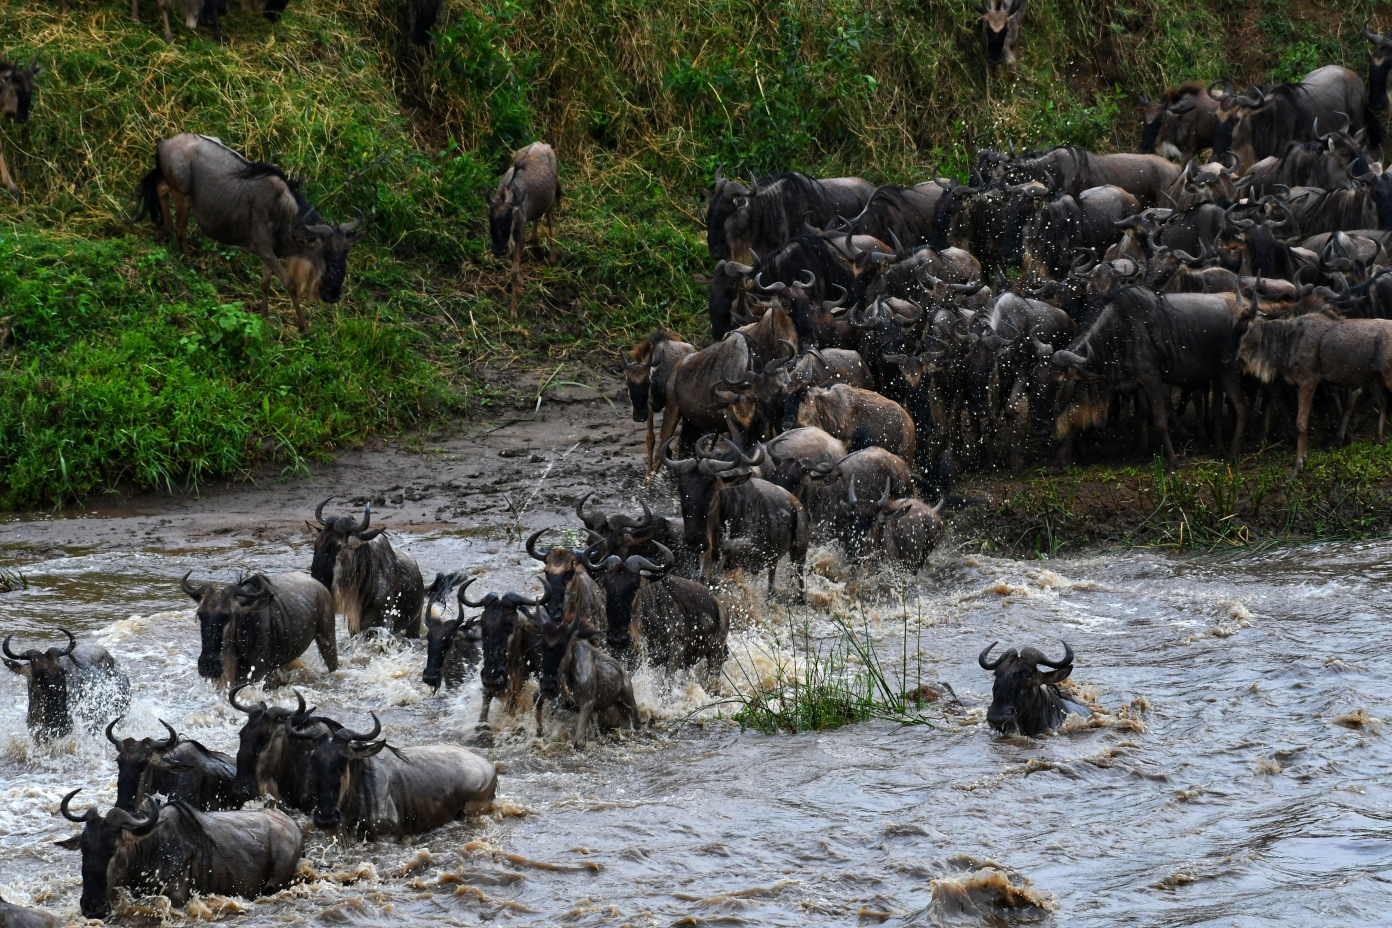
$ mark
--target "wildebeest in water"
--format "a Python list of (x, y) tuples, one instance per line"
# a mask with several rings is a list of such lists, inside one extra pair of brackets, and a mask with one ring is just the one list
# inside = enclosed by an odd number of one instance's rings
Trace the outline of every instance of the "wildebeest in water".
[(117, 748), (117, 794), (116, 807), (134, 814), (148, 795), (161, 794), (169, 799), (184, 801), (203, 812), (237, 808), (242, 804), (232, 796), (236, 770), (235, 760), (227, 755), (210, 750), (196, 741), (182, 740), (172, 726), (161, 720), (168, 734), (166, 739), (142, 738), (116, 738), (115, 728), (123, 719), (117, 718), (106, 727), (106, 739)]
[(514, 153), (511, 164), (501, 179), (494, 195), (483, 192), (488, 206), (492, 253), (499, 258), (511, 257), (511, 315), (516, 318), (520, 284), (520, 264), (528, 223), (532, 224), (532, 241), (537, 241), (540, 218), (547, 220), (549, 242), (554, 242), (553, 211), (562, 196), (555, 153), (550, 145), (538, 141)]
[(129, 680), (106, 649), (89, 641), (79, 643), (68, 630), (59, 629), (69, 639), (66, 648), (29, 649), (17, 654), (11, 648), (12, 635), (7, 635), (0, 647), (6, 668), (26, 678), (29, 698), (27, 722), (32, 736), (38, 741), (64, 737), (72, 731), (74, 714), (85, 719), (91, 731), (97, 731), (110, 718), (124, 714), (130, 703)]
[(1070, 712), (1087, 717), (1092, 712), (1084, 706), (1061, 696), (1057, 686), (1072, 673), (1074, 655), (1070, 645), (1064, 642), (1065, 655), (1060, 661), (1051, 661), (1038, 649), (1028, 647), (1018, 650), (1011, 648), (994, 661), (988, 660), (990, 652), (995, 646), (995, 641), (982, 651), (978, 659), (980, 667), (994, 673), (993, 698), (986, 719), (993, 729), (1006, 734), (1016, 733), (1033, 737), (1058, 726)]
[[(18, 124), (28, 123), (34, 88), (34, 80), (44, 69), (37, 64), (37, 54), (27, 68), (0, 59), (0, 115)], [(10, 174), (3, 155), (3, 144), (0, 144), (0, 180), (16, 200), (22, 200), (22, 193)]]
[[(267, 163), (250, 161), (217, 139), (195, 134), (184, 134), (157, 142), (154, 167), (142, 180), (137, 191), (140, 203), (135, 219), (147, 215), (168, 234), (176, 234), (183, 253), (188, 254), (186, 230), (190, 213), (204, 233), (219, 243), (244, 247), (263, 261), (261, 313), (268, 316), (271, 278), (278, 278), (291, 297), (300, 331), (309, 329), (301, 304), (301, 298), (336, 303), (341, 297), (351, 239), (359, 233), (360, 219), (333, 227), (304, 199), (300, 182), (290, 179), (280, 168)], [(173, 223), (167, 200), (173, 200)]]
[(181, 589), (196, 602), (202, 645), (197, 664), (200, 676), (226, 683), (261, 679), (296, 659), (315, 643), (330, 673), (338, 668), (332, 598), (319, 582), (306, 573), (296, 571), (269, 578), (259, 573), (233, 584), (190, 584), (188, 573), (181, 579)]
[(419, 636), (425, 589), (419, 568), (414, 558), (395, 550), (381, 528), (371, 529), (370, 503), (366, 504), (361, 523), (347, 517), (323, 519), (323, 507), (334, 497), (328, 497), (315, 510), (317, 533), (310, 574), (332, 592), (335, 606), (344, 616), (350, 633), (355, 635), (371, 628), (387, 628), (394, 634), (412, 638)]

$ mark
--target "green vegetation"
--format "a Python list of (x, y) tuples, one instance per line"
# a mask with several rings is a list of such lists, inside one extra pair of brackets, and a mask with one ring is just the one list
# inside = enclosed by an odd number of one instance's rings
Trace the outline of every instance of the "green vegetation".
[[(8, 160), (28, 199), (0, 212), (0, 351), (0, 506), (69, 505), (115, 486), (170, 487), (237, 475), (261, 459), (292, 466), (378, 434), (390, 434), (457, 415), (471, 408), (475, 371), (505, 358), (608, 353), (657, 324), (698, 336), (704, 329), (702, 292), (689, 276), (706, 268), (698, 190), (722, 162), (728, 173), (796, 169), (904, 181), (963, 171), (970, 140), (1117, 148), (1135, 141), (1131, 92), (1191, 78), (1283, 79), (1319, 62), (1363, 67), (1365, 2), (1231, 4), (1146, 0), (1112, 5), (1069, 0), (1030, 8), (1017, 82), (986, 73), (973, 0), (781, 0), (774, 2), (448, 0), (428, 52), (402, 42), (403, 1), (295, 0), (277, 24), (234, 7), (225, 20), (229, 46), (177, 26), (174, 46), (162, 42), (153, 5), (132, 25), (122, 3), (78, 0), (63, 18), (50, 0), (0, 2), (1, 55), (45, 63), (31, 123), (0, 126)], [(305, 178), (309, 200), (336, 222), (362, 210), (370, 233), (351, 255), (347, 293), (340, 305), (312, 307), (312, 333), (302, 338), (288, 326), (289, 302), (277, 290), (272, 325), (254, 316), (259, 262), (201, 239), (188, 259), (128, 221), (135, 182), (149, 168), (156, 138), (197, 130)], [(512, 148), (539, 136), (554, 144), (565, 167), (557, 243), (550, 257), (528, 253), (523, 319), (507, 317), (503, 270), (487, 254), (480, 189), (494, 180)]]

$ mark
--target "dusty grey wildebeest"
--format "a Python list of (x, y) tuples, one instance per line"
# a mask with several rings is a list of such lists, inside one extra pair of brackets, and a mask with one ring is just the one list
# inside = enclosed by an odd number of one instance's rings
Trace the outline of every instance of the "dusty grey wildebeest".
[[(300, 331), (309, 328), (300, 299), (319, 299), (328, 304), (341, 299), (351, 238), (359, 232), (360, 219), (332, 227), (305, 200), (299, 184), (274, 165), (250, 161), (212, 137), (184, 134), (157, 142), (154, 167), (142, 180), (138, 189), (140, 206), (135, 219), (147, 215), (167, 233), (176, 234), (183, 253), (188, 254), (187, 224), (190, 214), (204, 233), (219, 243), (244, 247), (263, 261), (261, 313), (268, 316), (271, 279), (278, 278), (291, 297)], [(174, 216), (172, 224), (168, 200), (173, 202)]]
[(577, 750), (584, 747), (590, 719), (595, 712), (617, 707), (634, 730), (639, 724), (638, 712), (629, 675), (619, 661), (592, 643), (602, 633), (578, 615), (568, 613), (561, 622), (547, 616), (539, 629), (540, 645), (539, 691), (536, 707), (537, 738), (543, 737), (543, 708), (548, 698), (558, 698), (578, 712), (573, 745)]
[(112, 897), (123, 886), (134, 895), (157, 894), (166, 896), (175, 907), (185, 906), (194, 893), (257, 898), (279, 890), (293, 880), (303, 853), (303, 838), (299, 827), (284, 813), (273, 810), (200, 812), (185, 803), (176, 801), (163, 806), (150, 798), (140, 816), (113, 807), (103, 816), (94, 806), (78, 816), (68, 806), (80, 789), (71, 791), (61, 802), (60, 811), (67, 820), (83, 825), (83, 831), (58, 845), (82, 853), (82, 891), (79, 905), (84, 918), (106, 919), (110, 914)]
[(1138, 150), (1142, 153), (1153, 153), (1185, 163), (1195, 158), (1199, 151), (1212, 147), (1218, 103), (1206, 91), (1202, 84), (1188, 81), (1177, 88), (1167, 89), (1159, 100), (1153, 102), (1145, 93), (1139, 96), (1143, 120), (1143, 136)]
[(1017, 63), (1016, 58), (1021, 24), (1027, 8), (1027, 0), (981, 0), (979, 6), (987, 48), (987, 60), (993, 66), (1004, 65), (1012, 75), (1016, 72)]
[[(718, 471), (707, 520), (708, 541), (702, 573), (711, 582), (728, 568), (737, 566), (751, 571), (768, 570), (768, 595), (773, 594), (777, 563), (786, 553), (794, 571), (800, 601), (805, 600), (804, 568), (810, 537), (810, 521), (803, 506), (793, 494), (772, 483), (748, 475), (748, 469), (735, 464)], [(726, 476), (742, 470), (747, 476)]]
[(558, 620), (564, 615), (577, 614), (601, 629), (605, 626), (604, 595), (585, 569), (585, 552), (581, 549), (573, 549), (558, 545), (552, 547), (544, 554), (536, 548), (536, 543), (546, 530), (542, 528), (529, 536), (525, 546), (529, 555), (544, 564), (543, 581), (550, 592), (547, 610), (552, 617)]
[(678, 361), (697, 350), (695, 346), (683, 341), (676, 333), (658, 330), (632, 347), (631, 362), (625, 365), (625, 379), (632, 407), (633, 422), (646, 422), (646, 477), (650, 478), (656, 471), (654, 419), (656, 414), (664, 409), (667, 403), (667, 384)]
[(547, 605), (552, 601), (553, 589), (546, 585), (541, 599), (531, 599), (513, 591), (502, 595), (492, 592), (476, 603), (467, 599), (467, 588), (478, 578), (469, 578), (458, 590), (460, 608), (483, 608), (483, 613), (479, 616), (482, 638), (483, 660), (479, 674), (483, 697), (478, 726), (482, 728), (487, 725), (489, 709), (494, 698), (507, 693), (506, 711), (514, 712), (526, 679), (537, 672), (539, 657), (539, 642), (538, 631)]
[(874, 189), (873, 185), (857, 176), (818, 180), (796, 172), (776, 174), (760, 179), (751, 176), (751, 186), (747, 188), (735, 181), (724, 177), (722, 169), (718, 168), (713, 189), (704, 191), (709, 201), (706, 219), (708, 249), (711, 259), (749, 261), (751, 252), (765, 254), (777, 248), (802, 231), (807, 223), (824, 229), (843, 217), (855, 216), (864, 208)]
[(484, 194), (488, 207), (492, 252), (496, 258), (511, 258), (511, 315), (516, 318), (521, 281), (520, 266), (528, 225), (532, 223), (532, 239), (535, 244), (538, 237), (539, 219), (546, 218), (548, 228), (548, 243), (554, 243), (553, 211), (562, 196), (555, 153), (550, 145), (537, 141), (515, 152), (509, 167), (501, 179), (494, 195)]
[(820, 428), (846, 443), (847, 447), (856, 450), (877, 445), (907, 460), (914, 460), (915, 428), (912, 418), (899, 404), (877, 393), (841, 384), (825, 387), (810, 388), (798, 408), (797, 421), (798, 426)]
[(197, 614), (202, 644), (197, 666), (201, 677), (218, 680), (221, 685), (261, 679), (289, 664), (315, 643), (330, 673), (338, 668), (333, 601), (325, 588), (307, 573), (295, 571), (268, 577), (258, 573), (232, 584), (191, 584), (187, 573), (181, 580), (181, 589), (198, 604)]
[(1075, 196), (1090, 188), (1102, 186), (1117, 186), (1134, 196), (1144, 208), (1160, 205), (1161, 194), (1169, 190), (1183, 169), (1158, 155), (1127, 153), (1095, 154), (1076, 146), (1059, 146), (1032, 157), (1023, 158), (1013, 164), (1011, 169), (1014, 173), (1031, 175), (1042, 180), (1045, 173), (1052, 178), (1055, 190)]
[(248, 716), (239, 733), (235, 778), (232, 793), (237, 801), (246, 802), (261, 796), (305, 814), (311, 813), (317, 801), (316, 789), (309, 764), (309, 756), (316, 741), (329, 737), (341, 726), (320, 716), (313, 717), (301, 694), (296, 690), (297, 707), (292, 709), (269, 705), (263, 700), (252, 706), (239, 703), (236, 696), (250, 683), (242, 683), (232, 688), (228, 696), (230, 706)]
[(481, 633), (478, 619), (467, 619), (461, 609), (455, 619), (445, 618), (446, 598), (464, 578), (460, 573), (440, 573), (427, 591), (425, 615), (427, 650), (427, 658), (421, 681), (437, 691), (442, 684), (449, 688), (455, 688), (463, 684), (469, 675), (478, 668), (481, 658)]
[(118, 717), (107, 726), (105, 736), (117, 748), (118, 790), (115, 807), (134, 814), (150, 794), (161, 794), (171, 800), (181, 800), (202, 811), (213, 811), (238, 808), (243, 803), (232, 796), (236, 770), (235, 759), (211, 750), (196, 741), (181, 740), (172, 726), (161, 720), (169, 735), (166, 739), (142, 738), (117, 739), (114, 730), (121, 721)]
[(421, 614), (425, 596), (424, 584), (417, 562), (410, 556), (395, 550), (381, 528), (370, 529), (370, 503), (366, 503), (361, 523), (345, 516), (323, 520), (322, 513), (331, 496), (316, 506), (315, 519), (317, 532), (310, 574), (333, 593), (334, 607), (344, 615), (349, 632), (356, 635), (370, 628), (387, 628), (394, 634), (414, 639), (420, 635)]
[(1383, 113), (1388, 107), (1388, 95), (1387, 88), (1388, 76), (1392, 71), (1392, 31), (1387, 36), (1381, 35), (1369, 28), (1371, 20), (1364, 24), (1364, 35), (1372, 44), (1367, 85), (1369, 96), (1369, 109), (1376, 113)]
[[(1299, 400), (1296, 424), (1299, 435), (1292, 478), (1302, 469), (1307, 456), (1309, 419), (1316, 389), (1321, 383), (1352, 390), (1370, 389), (1379, 393), (1383, 388), (1392, 389), (1392, 319), (1344, 319), (1325, 312), (1313, 312), (1293, 318), (1269, 319), (1259, 316), (1255, 299), (1244, 313), (1242, 322), (1246, 327), (1242, 333), (1236, 357), (1245, 370), (1267, 384), (1278, 378), (1297, 387)], [(1386, 407), (1379, 401), (1378, 442), (1382, 442)], [(1341, 432), (1354, 406), (1349, 402)]]
[[(28, 123), (34, 90), (34, 80), (43, 70), (42, 66), (37, 66), (37, 54), (28, 67), (21, 67), (17, 64), (0, 60), (0, 114), (18, 124)], [(3, 144), (0, 144), (0, 180), (16, 200), (22, 200), (22, 193), (10, 175), (3, 153)]]
[(892, 481), (887, 479), (879, 500), (859, 498), (853, 480), (848, 486), (847, 510), (850, 515), (846, 537), (850, 556), (865, 558), (876, 552), (883, 554), (893, 563), (910, 571), (916, 571), (923, 567), (944, 531), (940, 513), (946, 497), (933, 508), (911, 497), (895, 499), (890, 495)]
[(1369, 147), (1381, 145), (1381, 125), (1376, 118), (1368, 118), (1367, 91), (1361, 77), (1346, 68), (1330, 65), (1312, 71), (1299, 82), (1279, 85), (1265, 90), (1255, 87), (1249, 95), (1224, 94), (1220, 101), (1212, 154), (1216, 160), (1229, 151), (1234, 152), (1243, 168), (1249, 168), (1266, 157), (1280, 154), (1290, 141), (1309, 141), (1317, 137), (1316, 118), (1336, 119), (1336, 114), (1344, 114), (1350, 122), (1345, 131), (1353, 134), (1366, 125)]
[(1037, 649), (1028, 647), (1018, 650), (1011, 648), (994, 661), (987, 660), (994, 642), (980, 653), (978, 660), (981, 667), (994, 673), (993, 698), (986, 719), (993, 729), (1005, 734), (1021, 734), (1032, 738), (1058, 726), (1070, 711), (1086, 717), (1092, 715), (1089, 709), (1060, 695), (1057, 685), (1067, 679), (1073, 668), (1074, 655), (1070, 646), (1064, 641), (1065, 656), (1057, 662), (1049, 660)]
[(450, 743), (398, 749), (376, 739), (381, 734), (381, 722), (373, 712), (373, 730), (362, 734), (342, 727), (316, 743), (309, 760), (318, 794), (312, 818), (317, 828), (328, 830), (344, 829), (350, 835), (372, 840), (384, 836), (398, 839), (438, 828), (466, 813), (488, 811), (498, 786), (494, 765), (474, 752)]
[(72, 731), (75, 715), (93, 732), (111, 718), (124, 714), (129, 705), (129, 683), (126, 676), (106, 649), (90, 641), (78, 642), (68, 630), (59, 629), (69, 639), (66, 648), (29, 649), (17, 654), (9, 647), (14, 634), (7, 635), (0, 647), (7, 669), (26, 678), (29, 699), (27, 723), (32, 736), (38, 741), (64, 737)]
[(59, 919), (39, 909), (20, 906), (8, 903), (0, 896), (0, 928), (59, 928), (61, 923)]

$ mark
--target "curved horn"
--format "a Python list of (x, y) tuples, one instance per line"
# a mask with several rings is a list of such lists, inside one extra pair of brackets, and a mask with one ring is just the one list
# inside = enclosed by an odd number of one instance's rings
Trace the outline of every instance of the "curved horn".
[(469, 586), (479, 578), (472, 577), (465, 580), (458, 591), (457, 598), (460, 603), (471, 608), (475, 608), (482, 607), (487, 600), (487, 597), (478, 602), (472, 602), (467, 598), (466, 591)]
[(82, 790), (79, 788), (71, 791), (63, 798), (60, 804), (60, 811), (64, 818), (72, 822), (79, 823), (84, 823), (95, 811), (95, 807), (90, 808), (87, 812), (80, 816), (74, 815), (69, 809), (69, 804), (74, 796)]
[(823, 309), (828, 311), (842, 307), (849, 294), (847, 289), (838, 284), (831, 284), (841, 291), (841, 296), (834, 301), (829, 300), (823, 302)]
[(59, 629), (69, 640), (67, 647), (56, 656), (62, 657), (71, 655), (75, 649), (77, 641), (70, 631), (66, 629)]
[(1046, 659), (1042, 659), (1037, 663), (1051, 668), (1058, 669), (1072, 665), (1074, 657), (1074, 653), (1067, 641), (1063, 641), (1065, 652), (1064, 656), (1060, 661), (1056, 662)]
[(370, 522), (370, 510), (371, 504), (369, 501), (365, 506), (362, 522), (360, 526), (356, 525), (349, 531), (355, 533), (360, 533), (365, 531), (369, 528)]
[(585, 506), (589, 499), (594, 495), (594, 491), (589, 491), (576, 503), (575, 508), (576, 514), (584, 524), (589, 525), (590, 519), (585, 512)]
[(131, 834), (140, 837), (150, 834), (157, 827), (159, 822), (160, 804), (152, 798), (148, 798), (145, 807), (145, 813), (143, 818), (130, 817), (131, 820), (122, 824), (122, 829)]
[(375, 740), (381, 732), (382, 726), (380, 721), (375, 712), (369, 712), (375, 724), (371, 733), (359, 733), (343, 727), (334, 733), (334, 738), (348, 742), (363, 742)]
[(670, 457), (669, 452), (677, 436), (673, 435), (659, 447), (659, 459), (662, 464), (675, 474), (682, 475), (692, 472), (696, 467), (698, 462), (691, 458), (677, 460)]
[(990, 644), (978, 655), (978, 662), (982, 669), (993, 671), (1004, 661), (1007, 652), (993, 662), (988, 662), (987, 658), (990, 652), (998, 643), (998, 641)]
[(105, 730), (105, 736), (108, 741), (119, 748), (122, 742), (114, 736), (114, 728), (123, 720), (124, 716), (119, 716), (108, 724)]
[[(1219, 101), (1231, 93), (1231, 84), (1221, 81), (1214, 81), (1207, 87), (1206, 91), (1209, 97), (1214, 100)], [(1215, 95), (1212, 88), (1222, 85), (1224, 93)]]
[(652, 512), (646, 501), (640, 498), (639, 503), (644, 513), (643, 519), (637, 519), (622, 515), (611, 517), (610, 522), (615, 528), (629, 530), (643, 530), (652, 526), (654, 519)]
[(316, 521), (320, 526), (324, 526), (325, 524), (322, 518), (322, 512), (326, 504), (334, 498), (332, 495), (324, 500), (316, 507), (314, 515)]
[(251, 685), (250, 681), (240, 683), (233, 687), (229, 693), (229, 702), (233, 708), (244, 713), (249, 714), (258, 709), (264, 710), (265, 706), (264, 701), (260, 703), (259, 707), (251, 707), (240, 704), (237, 700), (237, 696), (240, 691)]
[(188, 582), (192, 572), (190, 569), (181, 579), (180, 583), (182, 591), (191, 596), (197, 598), (201, 597), (207, 588), (207, 584), (195, 587)]
[(159, 719), (160, 723), (165, 727), (169, 735), (166, 740), (158, 742), (152, 742), (151, 749), (158, 751), (166, 751), (176, 746), (178, 742), (178, 735), (171, 725), (162, 719)]
[(804, 269), (808, 279), (804, 284), (800, 278), (796, 282), (801, 288), (806, 289), (814, 285), (816, 281), (816, 276), (810, 269)]
[(530, 535), (526, 541), (526, 549), (528, 554), (536, 560), (543, 562), (547, 561), (547, 556), (538, 552), (535, 547), (535, 544), (539, 538), (546, 530), (540, 529)]
[(17, 661), (32, 661), (37, 654), (33, 649), (28, 650), (19, 655), (14, 654), (10, 648), (10, 642), (13, 637), (13, 632), (5, 637), (3, 643), (0, 643), (0, 653), (3, 653), (5, 657)]
[(881, 510), (888, 506), (892, 478), (887, 477), (883, 493), (881, 497), (876, 503), (877, 510)]

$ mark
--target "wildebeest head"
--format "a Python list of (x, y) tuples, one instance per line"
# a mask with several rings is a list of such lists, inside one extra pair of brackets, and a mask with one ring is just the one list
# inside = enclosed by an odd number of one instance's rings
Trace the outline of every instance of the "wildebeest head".
[(50, 648), (44, 651), (29, 649), (16, 655), (9, 646), (14, 634), (8, 635), (0, 646), (8, 669), (26, 678), (29, 697), (28, 719), (31, 730), (44, 737), (63, 737), (72, 731), (72, 721), (69, 704), (68, 675), (62, 659), (72, 654), (76, 647), (76, 640), (68, 630), (59, 629), (69, 639), (65, 648)]
[(748, 315), (751, 296), (755, 291), (754, 276), (756, 272), (756, 266), (723, 259), (716, 266), (709, 280), (708, 315), (711, 321), (713, 341), (718, 341), (739, 325), (744, 324)]
[(1137, 96), (1142, 109), (1143, 132), (1139, 149), (1139, 153), (1154, 153), (1157, 139), (1166, 114), (1166, 100), (1164, 96), (1158, 101), (1153, 101), (1144, 92)]
[(515, 248), (521, 247), (521, 241), (525, 234), (525, 213), (526, 189), (518, 185), (502, 186), (494, 197), (485, 190), (484, 194), (489, 210), (489, 222), (492, 253), (496, 258), (511, 257)]
[(639, 503), (643, 514), (639, 517), (633, 517), (622, 514), (606, 515), (602, 512), (586, 507), (594, 492), (590, 491), (576, 503), (575, 512), (585, 526), (589, 537), (590, 549), (602, 540), (605, 555), (614, 554), (627, 558), (630, 548), (646, 545), (664, 526), (658, 523), (646, 501), (640, 498)]
[(464, 661), (470, 667), (476, 666), (480, 658), (480, 635), (478, 618), (466, 619), (461, 608), (456, 619), (442, 618), (445, 598), (461, 577), (457, 574), (439, 574), (428, 592), (425, 612), (427, 651), (427, 659), (421, 681), (436, 691), (442, 683), (445, 661), (458, 639), (464, 650)]
[(294, 709), (270, 706), (262, 700), (253, 706), (241, 704), (237, 701), (237, 694), (249, 684), (243, 683), (234, 687), (229, 693), (229, 703), (237, 710), (248, 716), (239, 733), (239, 743), (236, 759), (236, 775), (231, 789), (232, 799), (243, 802), (253, 800), (261, 790), (263, 771), (277, 769), (280, 764), (280, 754), (285, 749), (288, 725), (305, 723), (311, 711), (300, 693), (295, 691), (298, 706)]
[(981, 0), (980, 9), (987, 46), (987, 57), (990, 65), (1014, 64), (1013, 43), (1018, 37), (1019, 24), (1025, 12), (1027, 0)]
[(729, 439), (720, 438), (727, 450), (719, 453), (715, 450), (716, 438), (712, 435), (703, 438), (697, 443), (696, 457), (677, 460), (669, 455), (676, 436), (671, 437), (659, 449), (659, 459), (677, 478), (683, 514), (683, 540), (689, 551), (704, 552), (708, 547), (708, 515), (718, 482), (731, 485), (752, 475), (752, 469), (763, 462), (766, 453), (760, 445), (752, 455), (747, 455)]
[[(350, 788), (350, 762), (371, 758), (387, 746), (386, 740), (375, 741), (381, 731), (381, 723), (374, 711), (371, 715), (374, 723), (373, 731), (362, 734), (342, 727), (336, 730), (331, 737), (323, 738), (315, 747), (309, 759), (313, 781), (316, 785), (317, 799), (312, 818), (316, 827), (331, 831), (342, 826), (341, 798)], [(292, 726), (292, 733), (300, 733), (302, 726)]]
[(153, 798), (146, 801), (144, 815), (138, 817), (118, 808), (112, 808), (103, 817), (94, 806), (81, 815), (70, 812), (69, 803), (81, 789), (75, 789), (65, 796), (60, 805), (60, 811), (67, 820), (84, 825), (79, 835), (56, 843), (65, 849), (82, 851), (82, 890), (79, 907), (85, 918), (104, 919), (110, 914), (110, 898), (114, 889), (111, 882), (120, 883), (122, 874), (113, 874), (113, 860), (119, 850), (134, 844), (154, 833), (159, 823), (159, 805)]
[(600, 558), (597, 552), (588, 552), (587, 565), (597, 572), (599, 582), (605, 594), (606, 644), (611, 653), (619, 653), (632, 646), (631, 628), (633, 603), (642, 578), (661, 579), (676, 563), (672, 552), (660, 543), (656, 543), (661, 563), (634, 554), (623, 559), (617, 554)]
[(316, 215), (311, 215), (312, 221), (301, 223), (291, 235), (298, 247), (297, 253), (286, 258), (285, 266), (295, 280), (300, 294), (311, 299), (318, 299), (325, 303), (335, 303), (340, 300), (346, 276), (346, 263), (352, 240), (358, 233), (361, 219), (334, 226), (325, 223)]
[(131, 813), (136, 812), (136, 797), (150, 793), (150, 779), (155, 769), (170, 771), (187, 770), (188, 766), (168, 756), (177, 747), (179, 740), (177, 733), (167, 722), (161, 721), (168, 733), (168, 739), (143, 738), (138, 740), (133, 738), (118, 739), (113, 732), (115, 728), (123, 719), (119, 716), (107, 726), (105, 733), (107, 738), (117, 749), (118, 791), (115, 807)]
[(37, 65), (37, 55), (28, 67), (24, 67), (0, 60), (0, 114), (18, 123), (28, 122), (34, 89), (34, 80), (44, 69)]
[(526, 549), (529, 555), (545, 565), (544, 570), (543, 581), (548, 591), (548, 613), (556, 618), (560, 617), (566, 589), (578, 570), (584, 570), (585, 551), (581, 549), (573, 549), (562, 546), (554, 546), (544, 554), (536, 548), (536, 542), (547, 529), (540, 529), (529, 536), (526, 542)]
[(230, 682), (239, 658), (254, 654), (253, 646), (264, 631), (263, 613), (274, 599), (274, 593), (263, 575), (257, 574), (236, 583), (221, 586), (210, 584), (195, 586), (189, 583), (190, 570), (181, 580), (181, 589), (198, 604), (197, 613), (202, 644), (197, 664), (200, 675), (206, 678), (224, 678)]
[(981, 668), (994, 672), (993, 699), (986, 718), (991, 727), (1003, 733), (1017, 733), (1032, 737), (1058, 725), (1066, 714), (1056, 686), (1070, 675), (1073, 668), (1073, 651), (1065, 641), (1065, 655), (1059, 662), (1050, 661), (1036, 648), (1009, 649), (992, 663), (987, 658), (995, 645), (995, 641), (978, 655)]
[(1364, 35), (1373, 45), (1371, 53), (1368, 79), (1369, 105), (1372, 110), (1380, 112), (1386, 109), (1388, 104), (1387, 80), (1392, 67), (1392, 32), (1385, 36), (1379, 34), (1369, 28), (1371, 19), (1364, 25)]
[(322, 515), (324, 506), (335, 497), (329, 496), (315, 508), (315, 518), (318, 533), (315, 542), (310, 571), (312, 577), (332, 592), (334, 569), (339, 552), (348, 538), (356, 538), (361, 541), (369, 541), (381, 533), (382, 529), (369, 530), (371, 502), (366, 503), (361, 523), (349, 517), (332, 517), (326, 522)]
[[(725, 260), (730, 257), (725, 228), (726, 221), (736, 208), (736, 201), (749, 196), (751, 191), (738, 182), (724, 177), (722, 164), (716, 171), (712, 188), (702, 191), (709, 203), (706, 218), (706, 223), (709, 255), (712, 260)], [(757, 188), (757, 178), (753, 181)]]
[(662, 360), (662, 356), (658, 349), (666, 342), (681, 340), (675, 333), (655, 329), (650, 336), (636, 343), (631, 350), (631, 362), (625, 365), (625, 380), (632, 406), (632, 417), (634, 422), (644, 422), (651, 413), (663, 408), (666, 401), (664, 384), (654, 384), (653, 379)]
[(485, 694), (496, 694), (504, 691), (508, 681), (509, 646), (518, 626), (518, 612), (525, 607), (535, 609), (538, 616), (552, 599), (552, 588), (548, 585), (541, 600), (532, 599), (515, 592), (500, 595), (493, 591), (477, 602), (468, 601), (466, 588), (478, 578), (470, 578), (459, 588), (458, 599), (461, 608), (482, 608), (483, 612), (478, 618), (482, 639), (483, 661), (480, 670), (480, 681)]
[[(1230, 85), (1216, 81), (1207, 86), (1207, 94), (1218, 103), (1212, 148), (1212, 156), (1216, 161), (1231, 149), (1235, 130), (1244, 112), (1244, 105), (1256, 102), (1250, 98), (1241, 96), (1233, 93)], [(1224, 88), (1221, 94), (1215, 93), (1215, 88), (1220, 85)]]

